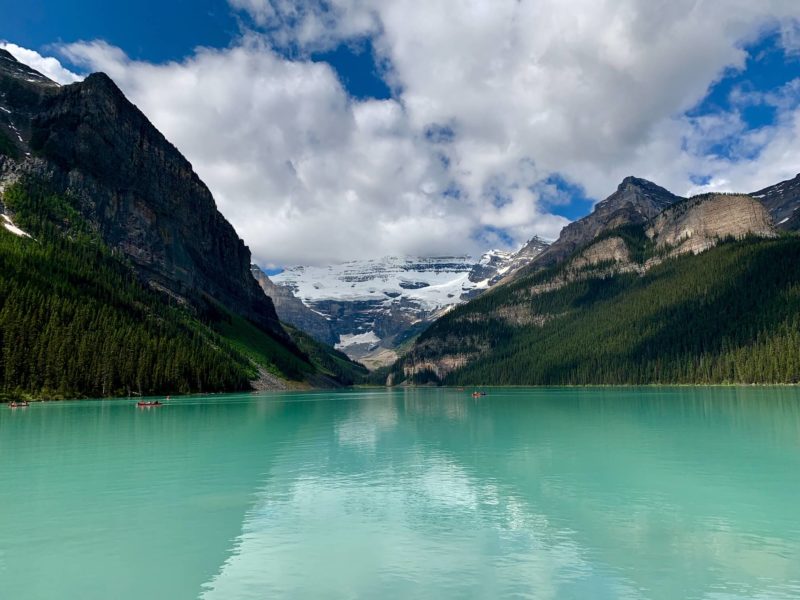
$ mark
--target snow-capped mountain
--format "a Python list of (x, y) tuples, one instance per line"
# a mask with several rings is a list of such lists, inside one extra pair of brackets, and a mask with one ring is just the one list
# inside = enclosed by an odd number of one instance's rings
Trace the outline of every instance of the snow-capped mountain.
[[(479, 260), (466, 256), (422, 258), (400, 257), (353, 261), (341, 264), (321, 267), (300, 266), (291, 268), (269, 278), (278, 286), (288, 288), (306, 307), (329, 321), (339, 348), (352, 357), (373, 365), (394, 361), (396, 348), (420, 331), (431, 321), (452, 308), (487, 289), (518, 269), (548, 246), (535, 237), (517, 253), (494, 250), (486, 253)], [(296, 315), (296, 310), (281, 315), (281, 303), (275, 303), (280, 317), (291, 324)]]

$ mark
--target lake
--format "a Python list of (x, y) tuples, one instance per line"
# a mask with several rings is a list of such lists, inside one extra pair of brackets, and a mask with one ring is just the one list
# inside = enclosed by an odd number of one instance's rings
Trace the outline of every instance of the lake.
[(363, 390), (252, 394), (179, 398), (158, 409), (139, 409), (127, 400), (64, 402), (0, 411), (0, 599), (168, 599), (365, 598), (708, 599), (800, 599), (800, 390), (792, 388), (688, 388), (492, 389), (479, 400), (454, 389)]

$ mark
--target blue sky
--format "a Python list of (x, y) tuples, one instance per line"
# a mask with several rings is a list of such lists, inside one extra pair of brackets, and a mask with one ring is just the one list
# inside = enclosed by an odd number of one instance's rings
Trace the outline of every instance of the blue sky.
[[(3, 8), (3, 19), (0, 23), (0, 38), (45, 54), (56, 43), (101, 39), (124, 50), (131, 59), (153, 62), (179, 61), (191, 55), (198, 46), (225, 48), (239, 37), (243, 28), (254, 24), (247, 14), (235, 10), (224, 0), (138, 0), (134, 2), (109, 2), (105, 0), (81, 0), (77, 3), (57, 0), (28, 0), (23, 3), (14, 2)], [(309, 54), (312, 60), (327, 62), (336, 70), (343, 84), (354, 98), (389, 98), (391, 90), (380, 74), (369, 37), (342, 43), (333, 48)]]
[[(455, 9), (449, 0), (374, 2), (364, 0), (184, 0), (123, 2), (31, 0), (4, 5), (0, 39), (57, 60), (76, 74), (105, 69), (163, 132), (184, 152), (214, 193), (219, 205), (264, 264), (282, 265), (388, 254), (474, 253), (493, 245), (515, 247), (533, 235), (554, 238), (564, 224), (584, 215), (628, 174), (649, 178), (679, 194), (718, 190), (753, 191), (798, 172), (795, 123), (800, 123), (800, 7), (787, 0), (695, 2), (687, 0), (656, 6), (646, 0), (574, 0), (572, 4), (547, 0), (466, 0)], [(296, 240), (313, 237), (313, 248)]]
[(110, 2), (106, 0), (83, 0), (67, 2), (58, 0), (26, 0), (22, 2), (5, 1), (2, 9), (3, 17), (0, 27), (0, 37), (24, 47), (39, 50), (58, 42), (101, 39), (121, 48), (132, 58), (158, 62), (181, 59), (191, 54), (196, 46), (227, 46), (238, 33), (240, 16), (236, 14), (224, 0), (138, 0), (134, 2)]
[[(778, 108), (767, 99), (761, 97), (764, 93), (776, 92), (800, 76), (800, 54), (787, 52), (781, 45), (780, 32), (771, 30), (750, 44), (742, 45), (748, 56), (743, 69), (730, 68), (725, 70), (719, 81), (712, 85), (708, 93), (698, 105), (687, 113), (691, 116), (715, 115), (739, 109), (739, 113), (747, 131), (775, 125), (779, 116)], [(728, 157), (734, 157), (736, 150), (735, 140), (728, 139), (709, 147), (708, 152)], [(749, 99), (741, 97), (741, 93), (755, 95)]]

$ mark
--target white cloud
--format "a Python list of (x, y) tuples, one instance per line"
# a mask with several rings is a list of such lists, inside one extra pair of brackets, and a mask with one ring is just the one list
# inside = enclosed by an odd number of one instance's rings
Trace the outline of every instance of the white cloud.
[(304, 50), (318, 50), (328, 48), (341, 40), (361, 37), (377, 33), (380, 28), (380, 23), (376, 12), (368, 0), (308, 0), (304, 1), (290, 0), (228, 0), (231, 6), (249, 13), (257, 25), (271, 32), (272, 42), (280, 46), (298, 46)]
[(781, 23), (781, 36), (782, 46), (788, 54), (795, 55), (800, 54), (800, 20), (795, 19), (791, 19)]
[[(741, 47), (776, 26), (787, 51), (797, 50), (799, 6), (794, 0), (768, 0), (756, 3), (746, 0), (707, 1), (683, 0), (660, 4), (647, 0), (460, 0), (427, 0), (423, 6), (415, 0), (336, 0), (334, 11), (318, 0), (292, 3), (292, 17), (281, 21), (280, 3), (273, 0), (248, 0), (252, 6), (271, 6), (275, 15), (270, 34), (283, 45), (289, 39), (302, 48), (346, 39), (352, 23), (375, 23), (367, 31), (376, 33), (375, 47), (392, 66), (390, 77), (399, 85), (412, 128), (417, 131), (431, 123), (454, 123), (458, 134), (450, 154), (459, 171), (459, 182), (474, 193), (499, 174), (507, 175), (522, 158), (533, 159), (540, 173), (559, 172), (584, 185), (592, 196), (600, 198), (609, 193), (623, 176), (634, 173), (650, 177), (683, 193), (691, 187), (689, 176), (699, 171), (716, 173), (741, 167), (737, 162), (711, 161), (684, 151), (685, 146), (699, 148), (707, 130), (684, 115), (728, 68), (742, 69), (747, 55)], [(325, 34), (310, 39), (302, 33), (326, 20)], [(795, 161), (781, 165), (784, 175), (796, 172)]]
[[(731, 112), (699, 118), (685, 115), (728, 69), (742, 69), (747, 57), (743, 47), (768, 31), (781, 30), (782, 45), (791, 50), (800, 7), (795, 0), (676, 1), (655, 3), (650, 0), (442, 0), (229, 0), (232, 6), (250, 12), (261, 33), (247, 33), (228, 50), (201, 49), (182, 62), (155, 65), (129, 60), (122, 51), (101, 42), (72, 44), (61, 49), (71, 62), (107, 72), (190, 160), (259, 261), (266, 264), (326, 263), (347, 258), (385, 255), (476, 252), (500, 239), (492, 231), (505, 230), (520, 244), (534, 234), (554, 238), (566, 220), (548, 213), (547, 206), (564, 201), (543, 181), (558, 172), (596, 198), (607, 196), (626, 175), (644, 176), (681, 194), (693, 190), (692, 175), (711, 176), (707, 189), (753, 190), (797, 173), (797, 100), (787, 92), (741, 102), (764, 102), (777, 107), (778, 124), (749, 132), (734, 101)], [(369, 35), (398, 96), (391, 100), (356, 101), (349, 97), (331, 68), (305, 59), (311, 52)], [(722, 143), (736, 149), (727, 157), (714, 156), (713, 149)], [(454, 135), (425, 136), (434, 127), (449, 127)], [(291, 49), (292, 60), (275, 49)]]
[(108, 72), (131, 98), (186, 155), (215, 194), (219, 206), (253, 250), (257, 259), (264, 264), (322, 263), (354, 257), (388, 254), (438, 253), (476, 249), (469, 238), (476, 224), (475, 206), (454, 200), (443, 202), (438, 193), (449, 181), (443, 165), (410, 126), (402, 105), (395, 100), (351, 102), (328, 64), (282, 60), (257, 38), (251, 36), (230, 50), (201, 50), (188, 61), (157, 66), (130, 61), (117, 50), (103, 43), (69, 45), (62, 50), (71, 61)]
[(45, 57), (35, 51), (24, 48), (12, 43), (0, 41), (0, 49), (6, 50), (19, 61), (29, 66), (38, 71), (50, 79), (60, 84), (67, 84), (74, 83), (83, 79), (83, 76), (74, 73), (63, 67), (58, 59), (51, 57)]

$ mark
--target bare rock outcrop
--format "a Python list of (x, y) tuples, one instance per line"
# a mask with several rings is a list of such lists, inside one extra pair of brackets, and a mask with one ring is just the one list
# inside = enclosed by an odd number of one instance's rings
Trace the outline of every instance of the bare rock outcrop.
[(714, 194), (691, 198), (664, 211), (655, 218), (647, 230), (648, 237), (654, 240), (658, 249), (670, 249), (669, 255), (677, 255), (691, 252), (697, 254), (711, 248), (724, 238), (741, 239), (749, 235), (764, 237), (774, 237), (776, 232), (769, 212), (761, 203), (747, 195), (732, 195)]
[(631, 259), (630, 252), (625, 242), (622, 238), (614, 236), (602, 240), (590, 246), (573, 259), (570, 264), (572, 268), (577, 270), (605, 263), (621, 263), (625, 264), (629, 263)]
[(333, 346), (339, 341), (339, 336), (333, 330), (332, 323), (328, 318), (306, 306), (300, 299), (295, 296), (289, 287), (276, 285), (257, 265), (251, 265), (251, 272), (263, 291), (272, 301), (281, 321), (298, 328), (320, 342)]

